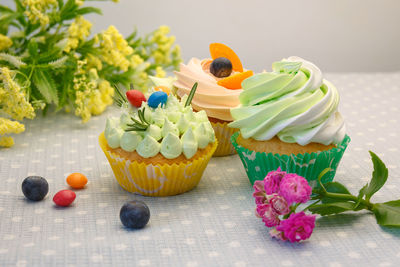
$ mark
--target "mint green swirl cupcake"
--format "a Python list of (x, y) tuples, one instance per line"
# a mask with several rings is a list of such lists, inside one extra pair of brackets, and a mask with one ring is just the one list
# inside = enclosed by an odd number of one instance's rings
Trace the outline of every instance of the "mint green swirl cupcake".
[(312, 63), (298, 57), (292, 57), (272, 64), (273, 72), (259, 73), (243, 81), (242, 85), (243, 91), (239, 97), (241, 105), (230, 110), (234, 121), (228, 126), (240, 129), (240, 133), (234, 134), (231, 140), (243, 163), (251, 182), (263, 179), (267, 173), (280, 167), (285, 171), (296, 173), (305, 177), (314, 185), (319, 173), (326, 168), (330, 168), (329, 172), (325, 175), (323, 181), (327, 182), (333, 179), (337, 167), (350, 139), (347, 135), (344, 120), (338, 111), (339, 95), (335, 86), (323, 78), (320, 69)]

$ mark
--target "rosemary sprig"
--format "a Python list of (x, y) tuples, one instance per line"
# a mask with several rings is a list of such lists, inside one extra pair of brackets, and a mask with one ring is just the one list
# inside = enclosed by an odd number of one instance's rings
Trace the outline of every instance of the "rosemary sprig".
[(197, 88), (198, 84), (198, 82), (196, 82), (193, 86), (189, 94), (185, 104), (185, 107), (189, 106), (191, 103)]
[(138, 114), (139, 120), (138, 120), (131, 116), (131, 120), (135, 123), (129, 124), (126, 125), (129, 126), (125, 131), (146, 131), (150, 124), (145, 118), (144, 114), (145, 112), (145, 108), (141, 109), (143, 110), (138, 109)]
[(121, 92), (121, 89), (115, 84), (113, 84), (113, 85), (115, 89), (116, 94), (113, 98), (116, 104), (120, 107), (124, 106), (123, 105), (128, 103), (128, 99), (127, 99), (125, 94)]

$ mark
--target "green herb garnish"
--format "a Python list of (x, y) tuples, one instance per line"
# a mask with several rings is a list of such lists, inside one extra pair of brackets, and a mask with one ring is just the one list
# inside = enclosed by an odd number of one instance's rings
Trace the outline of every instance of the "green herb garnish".
[(140, 110), (139, 108), (138, 113), (139, 120), (138, 120), (131, 116), (131, 120), (135, 123), (129, 124), (127, 124), (128, 128), (124, 131), (146, 131), (150, 124), (145, 118), (144, 114), (145, 112), (145, 108), (144, 106), (142, 110)]
[(114, 86), (116, 94), (113, 98), (117, 106), (121, 107), (125, 104), (128, 104), (128, 99), (127, 99), (125, 94), (121, 92), (121, 90), (116, 84), (112, 85)]
[(196, 82), (193, 86), (190, 92), (186, 101), (185, 106), (186, 107), (190, 105), (196, 91), (198, 84), (198, 82)]

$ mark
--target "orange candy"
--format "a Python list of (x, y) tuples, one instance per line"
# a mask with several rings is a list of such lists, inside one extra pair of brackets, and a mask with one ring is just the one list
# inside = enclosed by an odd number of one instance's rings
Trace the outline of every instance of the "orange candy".
[(219, 85), (224, 87), (228, 89), (239, 89), (243, 88), (241, 86), (242, 81), (249, 77), (253, 75), (253, 71), (249, 70), (244, 72), (234, 74), (234, 75), (228, 77), (220, 80), (216, 83)]
[(85, 188), (83, 187), (87, 184), (88, 180), (85, 175), (84, 175), (80, 173), (73, 173), (69, 175), (66, 180), (68, 184), (69, 185), (73, 188), (78, 189)]
[(230, 60), (231, 61), (233, 70), (239, 72), (243, 72), (243, 67), (241, 62), (239, 58), (233, 50), (227, 46), (223, 44), (219, 43), (213, 43), (209, 45), (210, 51), (210, 52), (212, 59), (215, 59), (220, 57), (224, 57)]
[(153, 89), (156, 91), (162, 91), (166, 93), (168, 95), (170, 94), (171, 90), (166, 86), (158, 86)]

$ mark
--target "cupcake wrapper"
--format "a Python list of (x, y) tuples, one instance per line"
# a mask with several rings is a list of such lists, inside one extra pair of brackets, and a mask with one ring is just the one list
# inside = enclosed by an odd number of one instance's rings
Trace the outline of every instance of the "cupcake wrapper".
[(207, 153), (203, 156), (185, 163), (163, 164), (147, 164), (143, 162), (130, 161), (108, 150), (107, 143), (103, 133), (99, 137), (99, 143), (109, 162), (116, 178), (121, 187), (130, 192), (146, 196), (170, 196), (180, 194), (188, 191), (192, 189), (198, 184), (207, 165), (218, 144), (217, 140), (212, 146), (207, 148)]
[(337, 168), (345, 150), (350, 141), (350, 137), (346, 135), (342, 142), (336, 147), (326, 151), (300, 154), (283, 155), (270, 153), (262, 153), (249, 150), (246, 148), (239, 145), (236, 141), (239, 134), (238, 132), (231, 136), (231, 142), (237, 151), (246, 171), (248, 177), (252, 185), (257, 180), (263, 180), (268, 173), (269, 172), (275, 170), (279, 167), (284, 171), (291, 173), (295, 173), (306, 178), (309, 183), (312, 187), (317, 187), (318, 185), (317, 179), (320, 173), (326, 168), (330, 168), (330, 170), (322, 179), (322, 183), (333, 181)]
[(231, 155), (236, 154), (236, 150), (235, 149), (232, 145), (230, 139), (231, 141), (231, 137), (236, 131), (237, 133), (238, 129), (228, 127), (228, 122), (223, 122), (225, 123), (216, 122), (218, 123), (211, 122), (213, 128), (215, 132), (215, 135), (218, 140), (219, 143), (217, 148), (213, 156), (216, 157)]

